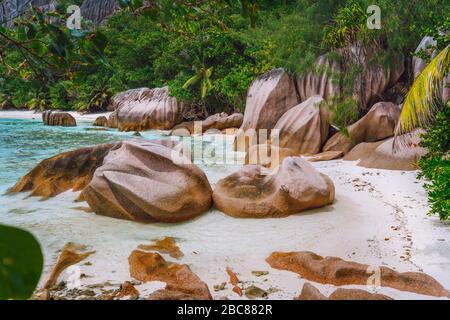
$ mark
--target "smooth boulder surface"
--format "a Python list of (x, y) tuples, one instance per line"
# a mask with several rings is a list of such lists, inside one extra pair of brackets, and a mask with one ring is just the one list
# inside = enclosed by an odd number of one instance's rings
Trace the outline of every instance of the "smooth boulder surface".
[(250, 148), (246, 154), (245, 158), (244, 163), (247, 164), (261, 165), (267, 168), (271, 168), (273, 169), (277, 167), (282, 163), (285, 158), (289, 157), (298, 156), (293, 150), (286, 148), (280, 148), (269, 143), (266, 144), (255, 145)]
[[(260, 76), (252, 82), (248, 91), (246, 105), (243, 122), (238, 133), (238, 139), (242, 136), (250, 129), (254, 130), (265, 129), (269, 131), (273, 128), (281, 116), (289, 109), (298, 104), (298, 99), (293, 79), (283, 69), (276, 69)], [(237, 145), (239, 149), (245, 148)], [(259, 143), (256, 141), (252, 145)], [(263, 143), (263, 141), (258, 142)]]
[(232, 128), (238, 128), (242, 125), (243, 119), (243, 115), (240, 113), (236, 113), (229, 115), (224, 112), (213, 115), (202, 121), (197, 121), (197, 127), (198, 132), (195, 132), (195, 122), (193, 121), (184, 122), (176, 126), (172, 130), (171, 135), (175, 135), (184, 136), (195, 134), (199, 134), (203, 133), (207, 131), (214, 130), (221, 131)]
[[(119, 94), (113, 99), (113, 104), (115, 108), (114, 116), (117, 120), (117, 128), (121, 131), (142, 131), (152, 129), (156, 129), (167, 130), (171, 129), (182, 121), (184, 104), (177, 102), (176, 98), (170, 96), (168, 87), (163, 88), (157, 88), (153, 89), (143, 88), (129, 90)], [(114, 126), (114, 119), (111, 119), (111, 126)]]
[(359, 144), (348, 153), (344, 159), (345, 160), (360, 160), (358, 166), (369, 168), (391, 170), (413, 171), (418, 169), (417, 164), (421, 156), (425, 155), (427, 151), (426, 149), (419, 146), (420, 140), (420, 131), (415, 131), (415, 132), (395, 137), (390, 138), (381, 142), (367, 143)]
[(343, 157), (344, 153), (341, 151), (326, 151), (328, 152), (324, 152), (316, 154), (315, 155), (306, 157), (307, 160), (311, 162), (329, 161), (332, 160), (338, 159), (342, 157)]
[(9, 190), (10, 193), (23, 192), (31, 192), (31, 196), (39, 196), (45, 199), (59, 194), (69, 190), (80, 191), (90, 182), (96, 169), (101, 166), (106, 155), (113, 149), (118, 147), (122, 144), (120, 143), (98, 145), (93, 147), (83, 148), (63, 153), (42, 161), (33, 169), (19, 180), (14, 187)]
[(299, 157), (286, 157), (278, 168), (269, 175), (265, 174), (261, 165), (246, 165), (239, 171), (221, 180), (216, 184), (213, 196), (216, 207), (221, 211), (231, 216), (239, 218), (270, 218), (283, 217), (309, 209), (318, 208), (333, 203), (335, 194), (334, 185), (330, 178), (319, 172), (307, 161)]
[(336, 96), (339, 95), (340, 89), (337, 83), (330, 77), (330, 72), (339, 72), (340, 67), (337, 62), (330, 62), (326, 55), (322, 55), (316, 59), (314, 66), (314, 70), (301, 75), (296, 79), (297, 83), (297, 87), (299, 91), (300, 101), (305, 101), (311, 97), (318, 95), (329, 101)]
[(147, 299), (154, 300), (211, 300), (212, 297), (208, 288), (207, 284), (202, 281), (187, 265), (174, 263), (166, 261), (160, 254), (153, 252), (146, 252), (139, 250), (134, 250), (128, 258), (129, 263), (130, 275), (135, 279), (143, 282), (158, 281), (167, 283), (165, 289), (159, 290), (151, 294)]
[(324, 105), (324, 99), (320, 96), (313, 96), (298, 105), (288, 110), (278, 121), (272, 130), (272, 134), (279, 134), (279, 147), (293, 150), (297, 155), (306, 154), (310, 155), (319, 153), (328, 136), (329, 128), (329, 124), (327, 120), (327, 112)]
[(74, 117), (70, 114), (66, 112), (56, 112), (49, 110), (43, 112), (42, 117), (42, 118), (44, 125), (53, 126), (76, 126), (76, 121)]
[(388, 138), (393, 136), (402, 110), (396, 105), (390, 102), (381, 102), (376, 104), (375, 104), (365, 116), (355, 123), (347, 128), (348, 132), (348, 136), (340, 132), (337, 133), (328, 140), (323, 148), (323, 152), (332, 151), (341, 151), (345, 154), (349, 152), (356, 145), (363, 142), (374, 142)]
[(93, 126), (97, 126), (104, 127), (108, 126), (108, 118), (107, 118), (104, 116), (99, 116), (101, 117), (97, 117), (93, 124)]
[[(330, 284), (338, 286), (349, 285), (366, 285), (369, 279), (374, 272), (371, 266), (350, 261), (346, 261), (336, 257), (323, 257), (311, 252), (306, 251), (302, 252), (273, 252), (266, 260), (272, 268), (290, 271), (297, 273), (303, 278), (307, 280), (323, 284)], [(413, 292), (419, 294), (440, 297), (450, 297), (449, 292), (439, 283), (433, 278), (425, 273), (417, 272), (408, 272), (400, 273), (384, 266), (380, 266), (380, 285), (384, 287), (388, 287), (403, 291)], [(372, 272), (367, 271), (372, 270)]]
[(155, 141), (123, 142), (121, 147), (109, 153), (101, 167), (97, 169), (91, 182), (82, 192), (83, 197), (97, 214), (116, 218), (146, 222), (179, 222), (193, 218), (207, 211), (212, 203), (212, 190), (205, 174), (187, 158), (174, 149), (179, 147), (179, 143), (171, 140), (157, 140)]
[(315, 287), (309, 283), (305, 283), (302, 289), (300, 296), (296, 300), (351, 300), (355, 301), (364, 300), (394, 300), (386, 295), (372, 293), (364, 290), (358, 289), (351, 289), (337, 288), (328, 298), (324, 295)]

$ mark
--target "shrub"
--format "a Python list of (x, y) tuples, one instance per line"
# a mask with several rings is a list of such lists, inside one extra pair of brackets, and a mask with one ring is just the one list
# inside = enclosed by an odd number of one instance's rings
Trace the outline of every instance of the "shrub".
[(438, 214), (441, 220), (448, 220), (450, 217), (450, 129), (450, 103), (447, 104), (437, 115), (433, 125), (421, 136), (421, 146), (428, 149), (428, 154), (420, 159), (419, 164), (422, 171), (419, 177), (428, 179), (430, 181), (424, 185), (427, 191), (431, 208), (430, 214)]

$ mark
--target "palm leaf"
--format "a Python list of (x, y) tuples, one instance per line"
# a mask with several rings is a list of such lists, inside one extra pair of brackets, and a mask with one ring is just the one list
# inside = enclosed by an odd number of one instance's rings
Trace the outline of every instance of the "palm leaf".
[(200, 77), (198, 74), (196, 75), (195, 75), (189, 79), (185, 82), (182, 88), (185, 89), (186, 89), (199, 81)]
[(399, 125), (396, 130), (396, 135), (398, 135), (409, 132), (419, 127), (428, 125), (432, 120), (437, 111), (438, 105), (436, 101), (440, 99), (438, 95), (445, 79), (448, 74), (450, 65), (450, 44), (438, 54), (424, 69), (416, 79), (410, 89), (406, 97), (402, 111)]

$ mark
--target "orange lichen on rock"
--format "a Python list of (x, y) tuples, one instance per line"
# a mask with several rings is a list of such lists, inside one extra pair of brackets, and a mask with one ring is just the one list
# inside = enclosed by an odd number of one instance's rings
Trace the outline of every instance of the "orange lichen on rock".
[(172, 257), (178, 259), (184, 256), (183, 252), (180, 249), (177, 245), (175, 239), (171, 237), (166, 237), (162, 239), (155, 239), (153, 245), (146, 245), (142, 244), (138, 246), (138, 249), (146, 251), (157, 251), (164, 254), (168, 254)]
[[(273, 252), (266, 260), (273, 268), (291, 271), (297, 273), (308, 280), (323, 284), (331, 284), (339, 286), (344, 285), (366, 285), (374, 273), (373, 269), (368, 265), (344, 260), (334, 257), (322, 257), (311, 252)], [(412, 292), (419, 294), (440, 297), (450, 297), (449, 292), (439, 283), (433, 278), (425, 273), (415, 272), (408, 272), (400, 273), (386, 267), (379, 267), (380, 275), (380, 285), (384, 287), (390, 287), (398, 290)]]
[(56, 285), (58, 279), (62, 272), (69, 267), (82, 261), (94, 253), (96, 251), (91, 251), (85, 252), (86, 248), (85, 246), (73, 244), (74, 243), (67, 243), (62, 250), (54, 267), (51, 273), (49, 278), (45, 284), (43, 289), (49, 289)]
[(138, 298), (140, 294), (138, 290), (134, 287), (132, 283), (128, 281), (126, 281), (121, 285), (119, 293), (116, 296), (116, 298), (120, 299), (122, 298), (129, 297), (132, 299), (136, 299)]
[(159, 299), (169, 299), (174, 298), (174, 295), (185, 298), (209, 300), (212, 299), (208, 286), (195, 274), (191, 270), (187, 265), (178, 264), (166, 261), (159, 253), (149, 253), (138, 250), (134, 250), (128, 258), (130, 269), (130, 274), (133, 278), (143, 282), (156, 281), (166, 282), (166, 288), (156, 292), (148, 298), (151, 299), (156, 299), (159, 295)]
[(10, 193), (25, 192), (31, 192), (31, 196), (39, 196), (45, 199), (52, 197), (69, 190), (79, 191), (85, 188), (91, 180), (96, 169), (101, 166), (105, 157), (113, 147), (120, 145), (120, 143), (115, 144), (104, 144), (92, 147), (78, 149), (60, 154), (48, 159), (42, 161), (33, 169), (19, 180), (9, 191)]

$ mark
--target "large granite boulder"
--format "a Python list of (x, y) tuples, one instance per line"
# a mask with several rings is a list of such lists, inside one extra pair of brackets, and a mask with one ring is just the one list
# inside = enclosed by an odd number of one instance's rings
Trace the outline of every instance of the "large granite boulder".
[(414, 171), (418, 169), (417, 163), (421, 156), (425, 155), (427, 151), (426, 149), (419, 146), (420, 140), (420, 131), (414, 131), (416, 132), (402, 135), (397, 137), (393, 137), (383, 141), (371, 143), (362, 143), (353, 148), (344, 158), (344, 160), (360, 160), (358, 166), (369, 168), (392, 170)]
[(334, 72), (339, 72), (340, 66), (337, 62), (330, 62), (326, 55), (322, 55), (316, 59), (313, 70), (301, 75), (296, 79), (297, 83), (297, 87), (299, 91), (300, 101), (305, 101), (311, 97), (318, 95), (329, 101), (340, 94), (340, 88), (337, 82), (332, 78), (331, 74)]
[(108, 126), (108, 118), (104, 116), (100, 116), (96, 118), (93, 124), (93, 126), (97, 126), (104, 127)]
[(401, 111), (400, 107), (390, 102), (382, 102), (375, 104), (365, 116), (355, 123), (347, 128), (348, 135), (339, 132), (334, 135), (328, 140), (323, 148), (323, 152), (332, 151), (341, 151), (345, 154), (347, 153), (356, 145), (363, 142), (374, 142), (388, 138), (393, 136), (400, 116)]
[(232, 128), (237, 128), (241, 127), (243, 120), (243, 115), (240, 113), (236, 113), (229, 115), (224, 112), (212, 115), (203, 121), (197, 121), (198, 127), (196, 133), (195, 122), (193, 121), (184, 122), (174, 127), (171, 133), (173, 135), (178, 135), (183, 136), (195, 134), (200, 134), (209, 131), (217, 131), (217, 132)]
[(84, 18), (91, 21), (97, 25), (101, 23), (109, 16), (120, 10), (119, 2), (116, 0), (84, 0), (81, 6), (81, 13)]
[[(299, 103), (296, 91), (294, 81), (288, 73), (281, 69), (276, 69), (260, 76), (252, 82), (248, 92), (243, 122), (241, 127), (237, 135), (238, 141), (243, 137), (247, 130), (254, 130), (265, 129), (269, 132), (275, 125), (281, 116), (288, 110)], [(235, 145), (240, 149), (246, 149), (245, 146)], [(257, 140), (251, 145), (258, 144)], [(263, 143), (264, 141), (258, 141)]]
[(45, 198), (52, 197), (69, 190), (80, 191), (90, 182), (96, 169), (102, 165), (104, 159), (111, 149), (119, 147), (122, 144), (120, 143), (99, 145), (92, 147), (79, 149), (63, 153), (42, 161), (32, 170), (18, 181), (15, 186), (8, 191), (12, 193), (21, 192), (31, 192), (31, 196), (39, 196)]
[(288, 110), (278, 121), (272, 130), (272, 134), (279, 134), (279, 147), (293, 150), (297, 155), (304, 154), (314, 154), (319, 153), (328, 136), (329, 128), (329, 124), (327, 120), (327, 112), (324, 99), (320, 96), (313, 96), (300, 104)]
[(156, 141), (123, 142), (120, 148), (113, 150), (105, 158), (101, 167), (97, 169), (92, 180), (82, 193), (83, 197), (97, 214), (116, 218), (146, 222), (179, 222), (193, 218), (207, 211), (212, 203), (212, 190), (205, 174), (185, 156), (181, 154), (179, 142), (168, 140)]
[(283, 217), (309, 209), (318, 208), (333, 203), (335, 195), (334, 185), (330, 178), (314, 169), (310, 163), (300, 157), (286, 157), (276, 171), (264, 173), (263, 167), (259, 165), (246, 165), (239, 171), (219, 181), (215, 186), (213, 197), (216, 207), (228, 215), (240, 218), (266, 218)]
[(114, 121), (117, 120), (117, 128), (121, 131), (140, 131), (152, 129), (156, 129), (167, 130), (171, 129), (182, 121), (184, 104), (177, 102), (176, 98), (170, 96), (168, 87), (151, 89), (144, 88), (128, 90), (115, 96), (113, 100), (113, 104), (116, 109), (110, 117), (111, 121), (111, 126), (114, 127), (115, 125)]
[(44, 125), (53, 126), (76, 126), (76, 121), (74, 117), (70, 114), (66, 112), (56, 112), (49, 110), (43, 112), (42, 117), (42, 118)]
[[(344, 54), (345, 59), (362, 67), (362, 72), (354, 78), (353, 97), (362, 111), (366, 110), (375, 103), (384, 92), (396, 83), (404, 71), (404, 66), (400, 57), (393, 62), (388, 67), (372, 62), (372, 54), (370, 48), (356, 45), (348, 49), (339, 51), (338, 53)], [(300, 101), (304, 101), (314, 95), (320, 95), (328, 101), (332, 101), (332, 98), (342, 96), (343, 94), (339, 79), (346, 71), (343, 64), (332, 61), (325, 56), (320, 56), (316, 61), (313, 70), (297, 77), (297, 85), (299, 92)]]

